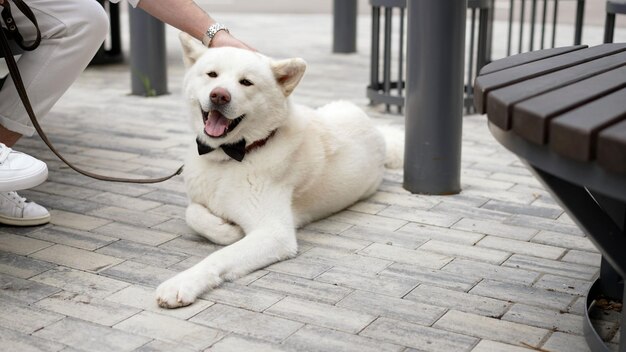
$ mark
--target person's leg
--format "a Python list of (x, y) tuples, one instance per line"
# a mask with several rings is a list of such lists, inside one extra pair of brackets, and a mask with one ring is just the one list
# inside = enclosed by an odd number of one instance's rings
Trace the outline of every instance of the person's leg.
[[(98, 2), (81, 0), (30, 0), (28, 4), (34, 12), (40, 27), (42, 38), (40, 46), (33, 51), (25, 52), (18, 61), (18, 67), (35, 113), (38, 118), (44, 117), (85, 68), (103, 41), (108, 30), (108, 20), (104, 11)], [(0, 91), (0, 224), (23, 226), (41, 225), (48, 222), (50, 217), (46, 209), (19, 196), (15, 190), (33, 187), (47, 179), (47, 169), (44, 163), (28, 155), (17, 152), (8, 147), (14, 145), (23, 134), (29, 136), (34, 133), (34, 129), (22, 104), (12, 81), (8, 79)], [(17, 26), (25, 39), (34, 38), (35, 34), (34, 27), (18, 10), (13, 11)]]

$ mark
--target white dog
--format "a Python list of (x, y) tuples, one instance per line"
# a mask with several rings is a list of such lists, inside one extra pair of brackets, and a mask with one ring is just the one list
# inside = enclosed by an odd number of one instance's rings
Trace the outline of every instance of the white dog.
[(401, 147), (386, 155), (386, 143), (382, 133), (375, 127), (363, 111), (349, 102), (335, 102), (315, 110), (290, 103), (289, 97), (303, 76), (306, 66), (302, 58), (276, 61), (255, 52), (233, 48), (208, 49), (184, 32), (180, 37), (187, 71), (184, 81), (184, 91), (190, 106), (192, 127), (197, 134), (197, 149), (190, 153), (185, 163), (184, 176), (190, 203), (186, 212), (186, 221), (191, 228), (214, 243), (226, 245), (189, 269), (162, 283), (157, 289), (157, 302), (162, 307), (173, 308), (191, 304), (199, 295), (226, 280), (233, 280), (275, 262), (294, 257), (297, 253), (296, 228), (339, 211), (373, 194), (382, 181), (385, 161), (401, 160)]

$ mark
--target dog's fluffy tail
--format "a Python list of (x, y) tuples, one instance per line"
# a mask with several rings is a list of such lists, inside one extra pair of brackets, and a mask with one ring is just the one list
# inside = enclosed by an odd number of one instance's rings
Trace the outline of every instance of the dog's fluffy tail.
[(385, 167), (392, 169), (399, 169), (403, 167), (404, 161), (404, 142), (405, 136), (403, 130), (397, 127), (386, 125), (382, 126), (378, 126), (379, 131), (383, 134), (386, 144), (386, 152)]

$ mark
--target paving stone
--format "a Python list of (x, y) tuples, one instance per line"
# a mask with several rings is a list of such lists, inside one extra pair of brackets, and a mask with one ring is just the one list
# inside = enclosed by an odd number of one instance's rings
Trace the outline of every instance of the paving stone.
[(141, 198), (156, 201), (160, 203), (169, 204), (185, 207), (190, 203), (186, 195), (178, 192), (173, 192), (161, 190), (156, 190), (149, 193), (142, 195)]
[(369, 241), (365, 241), (319, 232), (308, 230), (298, 230), (297, 237), (299, 242), (306, 242), (314, 246), (334, 248), (342, 250), (356, 251), (365, 248), (372, 243)]
[(161, 205), (157, 207), (150, 210), (151, 213), (167, 216), (169, 218), (174, 218), (185, 219), (185, 214), (186, 208), (184, 207), (168, 204), (164, 205)]
[(366, 272), (377, 273), (389, 266), (393, 261), (361, 255), (349, 252), (336, 250), (332, 249), (315, 247), (301, 254), (299, 254), (297, 258), (304, 261), (334, 266), (340, 266), (357, 269)]
[(530, 352), (534, 350), (519, 346), (516, 346), (490, 340), (482, 339), (471, 352)]
[[(89, 185), (90, 188), (95, 189), (102, 191), (115, 193), (117, 194), (129, 196), (136, 197), (152, 192), (155, 188), (151, 186), (144, 184), (113, 183), (109, 182), (96, 182)], [(94, 150), (100, 150), (98, 149), (91, 149)]]
[(451, 310), (435, 323), (434, 327), (441, 328), (449, 331), (477, 337), (515, 345), (524, 345), (537, 346), (549, 332), (548, 330), (533, 327), (520, 324), (463, 312)]
[(485, 316), (498, 318), (504, 314), (512, 304), (507, 299), (500, 300), (473, 294), (423, 284), (419, 286), (403, 298), (410, 300), (439, 307), (447, 308)]
[(458, 275), (445, 271), (420, 267), (414, 265), (398, 263), (394, 263), (379, 273), (382, 276), (397, 276), (406, 278), (412, 280), (416, 280), (419, 282), (456, 290), (467, 291), (477, 284), (481, 279), (479, 276), (473, 277), (466, 275)]
[(330, 220), (328, 219), (322, 219), (307, 225), (303, 228), (310, 230), (317, 231), (334, 234), (338, 234), (342, 233), (350, 228), (354, 225), (348, 223)]
[(377, 316), (381, 316), (414, 323), (427, 326), (431, 325), (440, 317), (444, 314), (447, 309), (404, 299), (369, 292), (355, 291), (335, 305), (342, 307)]
[(119, 264), (102, 271), (101, 274), (110, 277), (130, 283), (151, 287), (156, 287), (164, 281), (174, 276), (177, 272), (170, 270), (127, 260)]
[(478, 340), (477, 338), (410, 323), (384, 318), (379, 318), (362, 331), (360, 335), (404, 346), (414, 347), (420, 351), (431, 351), (435, 352), (442, 351), (470, 351)]
[(188, 319), (214, 304), (213, 302), (202, 299), (198, 299), (191, 305), (174, 309), (167, 309), (161, 308), (157, 305), (155, 289), (137, 285), (132, 285), (112, 294), (105, 299), (124, 306), (133, 307), (142, 310), (149, 311), (173, 317), (179, 319), (184, 320)]
[(224, 329), (243, 335), (249, 336), (271, 342), (278, 343), (294, 333), (304, 325), (302, 323), (273, 316), (220, 304), (215, 304), (189, 320), (189, 321), (215, 328)]
[(145, 211), (156, 208), (162, 204), (154, 201), (146, 200), (130, 196), (107, 192), (104, 192), (89, 198), (93, 202), (119, 207), (126, 209), (134, 210), (139, 211)]
[(487, 280), (483, 280), (470, 291), (470, 293), (482, 296), (511, 301), (525, 303), (530, 305), (558, 310), (564, 310), (573, 302), (576, 297), (572, 295), (564, 293), (516, 284)]
[(568, 234), (564, 234), (555, 232), (547, 231), (541, 231), (532, 239), (532, 243), (533, 242), (557, 246), (564, 247), (562, 248), (576, 249), (591, 252), (598, 252), (598, 251), (588, 238)]
[(27, 255), (38, 251), (53, 245), (53, 243), (30, 238), (28, 237), (2, 233), (0, 236), (0, 250), (21, 255)]
[(247, 337), (243, 337), (235, 334), (231, 334), (214, 344), (208, 351), (213, 352), (229, 352), (244, 351), (267, 352), (281, 352), (294, 351), (285, 347), (265, 342)]
[(413, 250), (392, 246), (375, 243), (360, 251), (358, 253), (365, 255), (382, 259), (390, 260), (408, 264), (412, 264), (435, 269), (440, 269), (451, 261), (452, 261), (453, 257), (429, 252), (424, 250)]
[(563, 248), (530, 242), (516, 240), (493, 236), (485, 236), (481, 241), (477, 243), (477, 246), (491, 248), (509, 252), (550, 259), (557, 259), (561, 257), (566, 250)]
[(390, 217), (384, 217), (350, 211), (343, 211), (328, 218), (329, 220), (346, 223), (354, 225), (358, 225), (376, 228), (385, 230), (394, 231), (407, 223), (407, 221), (395, 219)]
[(588, 281), (575, 279), (567, 277), (558, 276), (549, 274), (545, 274), (532, 286), (542, 288), (547, 290), (561, 292), (571, 294), (573, 295), (586, 296), (587, 293), (592, 283)]
[(63, 245), (54, 245), (32, 254), (31, 257), (72, 268), (93, 272), (97, 272), (122, 262), (121, 259), (113, 257)]
[(57, 293), (61, 289), (98, 298), (104, 298), (130, 285), (124, 282), (99, 275), (67, 268), (60, 267), (45, 272), (30, 279), (32, 284), (40, 283), (46, 285), (49, 293), (39, 299), (46, 297), (53, 293)]
[(103, 204), (93, 202), (89, 200), (83, 200), (70, 197), (51, 194), (47, 193), (39, 192), (32, 190), (25, 191), (20, 191), (20, 195), (28, 199), (32, 199), (42, 206), (48, 209), (55, 209), (73, 213), (82, 214), (103, 207)]
[(109, 351), (114, 352), (131, 351), (147, 343), (151, 340), (145, 337), (137, 336), (129, 332), (117, 330), (91, 323), (86, 322), (72, 318), (66, 318), (34, 333), (33, 336), (50, 340), (70, 346), (79, 350), (90, 351)]
[(185, 234), (159, 246), (161, 248), (171, 250), (175, 250), (187, 254), (201, 257), (205, 257), (223, 247), (219, 245), (212, 243), (207, 239), (195, 234)]
[(58, 210), (54, 209), (50, 211), (51, 218), (50, 223), (55, 225), (72, 228), (80, 230), (92, 230), (112, 222), (111, 220), (98, 218), (96, 217)]
[[(431, 211), (426, 211), (403, 207), (395, 205), (391, 205), (382, 211), (377, 215), (424, 224), (445, 227), (449, 227), (458, 221), (462, 217), (455, 215), (450, 215), (444, 212), (439, 213)], [(388, 230), (396, 230), (391, 228)]]
[(285, 295), (289, 295), (306, 299), (333, 304), (337, 302), (349, 294), (352, 290), (347, 288), (341, 287), (326, 283), (308, 280), (294, 276), (277, 273), (270, 273), (252, 283), (252, 287), (260, 287)]
[(19, 301), (7, 300), (0, 301), (0, 310), (2, 313), (0, 316), (0, 327), (2, 327), (26, 334), (30, 334), (40, 329), (64, 318), (64, 315), (59, 314), (35, 307), (31, 307), (24, 303), (21, 304)]
[(376, 317), (372, 315), (330, 305), (301, 299), (292, 297), (286, 297), (265, 311), (268, 314), (296, 321), (356, 334), (373, 321)]
[(118, 238), (94, 233), (90, 232), (57, 226), (54, 226), (29, 234), (29, 236), (43, 240), (50, 241), (55, 243), (77, 248), (92, 251), (107, 245), (118, 240)]
[(182, 347), (179, 343), (170, 343), (157, 340), (153, 340), (153, 341), (133, 351), (134, 352), (169, 352), (173, 351), (180, 352), (192, 352), (195, 350)]
[(559, 332), (554, 332), (549, 338), (542, 347), (543, 349), (551, 351), (583, 352), (589, 352), (590, 350), (583, 336), (575, 335)]
[(412, 194), (400, 194), (380, 191), (377, 192), (371, 197), (367, 200), (370, 202), (378, 203), (386, 205), (395, 205), (402, 206), (408, 208), (413, 208), (417, 209), (426, 210), (430, 209), (438, 204), (440, 200), (434, 200), (430, 198), (426, 197), (418, 197)]
[(459, 258), (464, 258), (496, 264), (500, 264), (510, 257), (512, 253), (509, 251), (504, 251), (481, 247), (451, 243), (435, 240), (431, 240), (419, 247), (419, 250), (438, 253), (444, 255)]
[(539, 273), (514, 267), (501, 266), (462, 259), (455, 259), (443, 268), (442, 271), (451, 272), (460, 275), (472, 277), (478, 277), (492, 280), (496, 280), (506, 282), (518, 283), (526, 285), (532, 284), (540, 275)]
[(495, 210), (512, 214), (519, 214), (537, 217), (541, 217), (551, 219), (555, 219), (559, 217), (563, 212), (561, 209), (557, 209), (548, 207), (543, 207), (535, 205), (525, 205), (511, 202), (507, 202), (495, 200), (489, 200), (482, 208), (488, 209)]
[(368, 244), (372, 242), (389, 245), (399, 246), (405, 248), (414, 249), (425, 242), (425, 239), (418, 238), (414, 234), (404, 233), (397, 231), (390, 231), (364, 227), (362, 226), (353, 226), (353, 227), (341, 233), (342, 236), (364, 240), (369, 242)]
[(107, 326), (111, 326), (140, 312), (140, 310), (122, 305), (116, 304), (97, 298), (90, 297), (86, 295), (63, 291), (48, 297), (36, 303), (36, 306), (47, 310), (102, 325)]
[(120, 240), (96, 251), (96, 253), (104, 254), (110, 256), (127, 260), (132, 260), (136, 262), (159, 267), (169, 267), (189, 257), (188, 255), (152, 246), (125, 240)]
[(172, 234), (178, 235), (189, 234), (193, 234), (194, 232), (186, 223), (183, 219), (174, 218), (156, 226), (153, 226), (152, 229)]
[(271, 265), (265, 268), (265, 270), (282, 273), (309, 279), (313, 279), (331, 268), (330, 265), (311, 263), (313, 262), (305, 262), (296, 258), (288, 260), (282, 261)]
[(561, 223), (549, 219), (545, 219), (537, 217), (533, 217), (522, 215), (517, 214), (512, 216), (503, 223), (518, 226), (524, 226), (529, 228), (533, 228), (538, 230), (542, 230), (572, 235), (583, 236), (583, 232), (575, 225), (565, 223)]
[(455, 229), (475, 232), (483, 234), (525, 241), (529, 240), (538, 232), (536, 229), (519, 226), (515, 226), (504, 224), (498, 222), (482, 221), (474, 219), (463, 218), (451, 227)]
[(575, 250), (569, 250), (565, 256), (560, 260), (567, 262), (586, 265), (599, 267), (601, 262), (601, 253), (583, 251)]
[(449, 242), (470, 245), (474, 244), (484, 237), (484, 235), (480, 233), (469, 232), (421, 224), (415, 223), (409, 223), (395, 232), (401, 234), (422, 242), (425, 242), (432, 239)]
[(63, 350), (66, 346), (62, 344), (43, 339), (0, 327), (0, 350), (7, 351), (34, 352), (54, 352)]
[(60, 291), (60, 289), (58, 288), (28, 280), (18, 278), (3, 274), (0, 274), (0, 300), (14, 300), (22, 302), (26, 304), (35, 302), (50, 295)]
[(166, 242), (178, 237), (178, 235), (155, 230), (132, 226), (130, 225), (118, 223), (111, 223), (94, 230), (96, 233), (140, 243), (151, 245), (158, 245)]
[(354, 289), (383, 294), (388, 296), (401, 297), (417, 286), (418, 281), (413, 279), (388, 276), (382, 276), (362, 273), (356, 270), (337, 267), (333, 268), (317, 277), (315, 280), (318, 281)]
[(51, 263), (13, 254), (8, 252), (0, 251), (0, 273), (7, 274), (16, 277), (26, 279), (46, 271), (52, 268), (56, 267), (56, 265)]
[(546, 273), (562, 276), (580, 279), (590, 280), (595, 276), (598, 271), (598, 268), (589, 266), (552, 260), (540, 258), (530, 257), (522, 255), (514, 254), (502, 265), (506, 266)]
[(555, 331), (559, 331), (569, 333), (575, 333), (580, 332), (580, 328), (582, 324), (582, 316), (566, 313), (562, 311), (555, 310), (526, 305), (527, 304), (516, 303), (511, 308), (502, 318), (501, 320), (510, 321)]
[(374, 215), (378, 213), (387, 207), (387, 205), (374, 203), (367, 201), (362, 201), (355, 204), (348, 208), (348, 210), (353, 211)]
[(154, 226), (169, 220), (167, 217), (160, 215), (147, 213), (143, 211), (126, 209), (118, 207), (109, 206), (92, 211), (88, 213), (90, 215), (112, 220), (140, 227), (149, 227)]
[(246, 286), (234, 283), (227, 282), (203, 295), (202, 298), (215, 302), (259, 312), (263, 311), (282, 299), (284, 295), (278, 294), (258, 287), (250, 286)]
[(431, 212), (450, 215), (453, 214), (461, 218), (477, 219), (481, 220), (502, 222), (511, 216), (507, 213), (489, 209), (476, 207), (468, 207), (465, 205), (454, 204), (454, 203), (443, 202), (431, 209)]
[(72, 198), (79, 199), (88, 199), (93, 197), (100, 193), (99, 191), (88, 188), (59, 183), (51, 182), (45, 182), (37, 188), (37, 191), (51, 194), (64, 196), (70, 194)]
[(214, 343), (224, 337), (224, 333), (218, 330), (172, 317), (151, 312), (144, 311), (114, 326), (116, 330), (127, 332), (146, 337), (171, 343), (195, 350), (206, 348)]
[(307, 325), (285, 340), (284, 345), (296, 351), (309, 352), (325, 352), (329, 351), (338, 352), (399, 352), (403, 350), (403, 347), (358, 335), (354, 335), (335, 330), (309, 325)]

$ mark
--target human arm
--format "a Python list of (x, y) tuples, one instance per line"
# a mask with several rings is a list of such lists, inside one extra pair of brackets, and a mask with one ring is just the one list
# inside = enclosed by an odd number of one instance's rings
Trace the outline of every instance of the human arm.
[[(183, 31), (186, 32), (195, 38), (201, 40), (209, 27), (216, 22), (212, 17), (203, 10), (192, 0), (140, 0), (137, 6), (158, 19)], [(217, 31), (210, 44), (211, 47), (232, 46), (252, 50), (254, 49), (237, 39), (226, 31)]]

